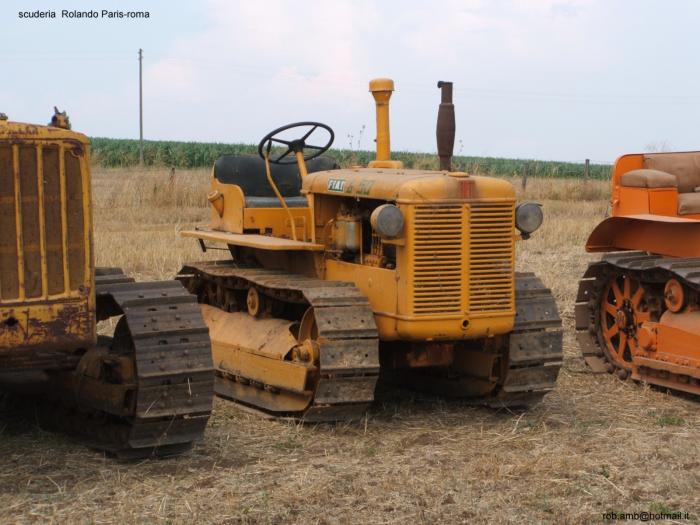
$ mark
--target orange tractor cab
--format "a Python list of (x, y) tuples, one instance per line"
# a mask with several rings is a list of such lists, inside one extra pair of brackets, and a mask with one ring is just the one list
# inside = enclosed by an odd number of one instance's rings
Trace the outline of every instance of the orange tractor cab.
[(615, 162), (612, 180), (612, 215), (597, 226), (589, 237), (586, 248), (590, 252), (608, 252), (601, 261), (590, 265), (579, 285), (576, 308), (576, 321), (579, 342), (586, 361), (595, 372), (616, 372), (620, 378), (631, 378), (700, 395), (700, 152), (623, 155)]

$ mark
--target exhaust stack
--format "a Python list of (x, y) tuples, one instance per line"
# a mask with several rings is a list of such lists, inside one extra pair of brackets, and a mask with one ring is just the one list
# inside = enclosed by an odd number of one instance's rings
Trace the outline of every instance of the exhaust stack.
[(376, 126), (377, 130), (376, 141), (376, 160), (369, 163), (368, 167), (373, 168), (387, 168), (400, 169), (404, 167), (402, 161), (391, 161), (389, 114), (389, 101), (394, 90), (394, 84), (393, 80), (385, 78), (370, 80), (369, 89), (375, 101), (376, 107)]
[(452, 171), (451, 160), (453, 153), (456, 127), (455, 120), (455, 114), (452, 96), (452, 90), (453, 86), (452, 82), (439, 81), (436, 86), (441, 89), (441, 102), (439, 107), (436, 130), (437, 146), (438, 154), (440, 162), (440, 170), (448, 171)]

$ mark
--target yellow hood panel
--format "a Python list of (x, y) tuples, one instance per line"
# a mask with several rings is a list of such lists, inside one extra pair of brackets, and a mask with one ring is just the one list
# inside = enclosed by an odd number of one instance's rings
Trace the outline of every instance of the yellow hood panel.
[(455, 176), (442, 171), (402, 169), (387, 169), (353, 168), (310, 173), (303, 181), (302, 194), (321, 194), (375, 199), (389, 201), (423, 201), (461, 199), (461, 184), (472, 183), (471, 199), (514, 198), (514, 190), (511, 184), (504, 180), (494, 178), (477, 176)]

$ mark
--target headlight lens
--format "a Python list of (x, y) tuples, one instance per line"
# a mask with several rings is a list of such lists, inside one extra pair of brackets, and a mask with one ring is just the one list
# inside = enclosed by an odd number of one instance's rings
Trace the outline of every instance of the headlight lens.
[(404, 224), (404, 218), (400, 209), (396, 206), (392, 204), (385, 204), (376, 208), (372, 213), (370, 217), (371, 226), (381, 237), (390, 238), (395, 238), (399, 236), (403, 230)]
[(543, 221), (543, 214), (542, 207), (539, 203), (533, 202), (524, 202), (517, 206), (515, 213), (515, 224), (518, 230), (529, 235), (538, 229), (541, 225)]

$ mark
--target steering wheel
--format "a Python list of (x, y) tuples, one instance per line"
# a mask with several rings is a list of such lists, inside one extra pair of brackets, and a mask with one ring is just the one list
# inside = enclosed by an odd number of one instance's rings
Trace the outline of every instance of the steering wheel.
[[(292, 164), (296, 163), (296, 158), (287, 156), (291, 153), (304, 153), (304, 149), (311, 149), (316, 151), (303, 157), (305, 161), (318, 157), (329, 149), (334, 139), (334, 131), (328, 126), (318, 122), (306, 121), (308, 122), (299, 122), (286, 125), (274, 130), (266, 135), (260, 142), (258, 146), (258, 153), (263, 159), (267, 156), (270, 163), (277, 164)], [(329, 138), (327, 142), (324, 146), (318, 146), (306, 144), (306, 140), (319, 128), (325, 131), (329, 134)], [(301, 128), (310, 127), (301, 138), (293, 140), (286, 140), (275, 137), (280, 133), (297, 127)], [(280, 155), (271, 155), (271, 151), (273, 143), (277, 143), (286, 146), (286, 150)]]

